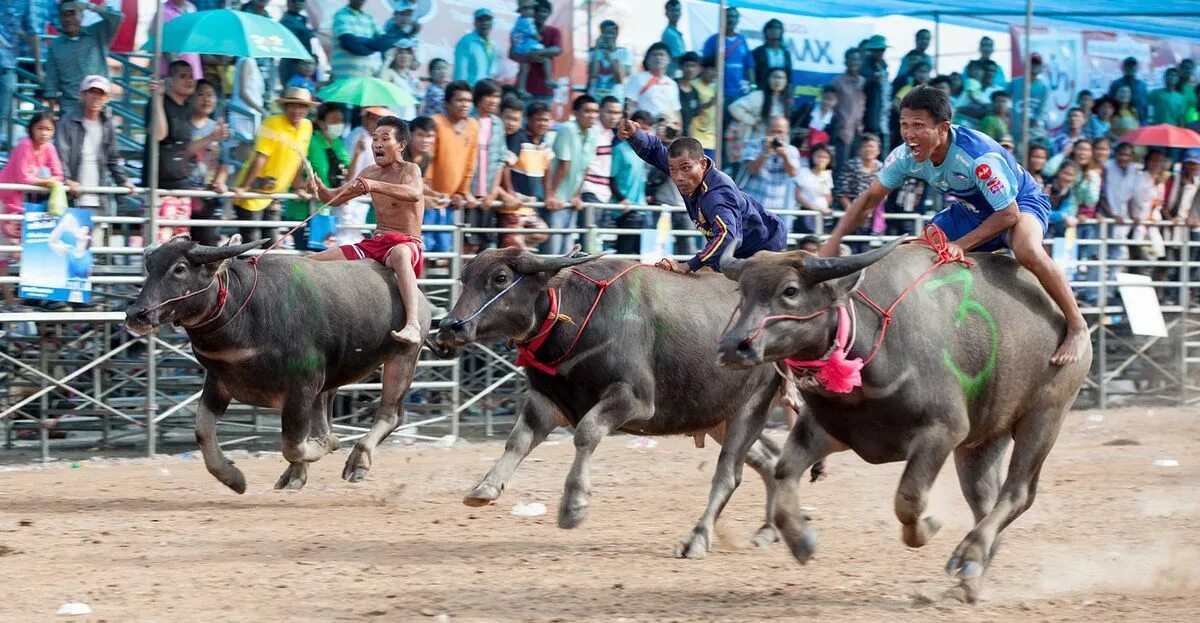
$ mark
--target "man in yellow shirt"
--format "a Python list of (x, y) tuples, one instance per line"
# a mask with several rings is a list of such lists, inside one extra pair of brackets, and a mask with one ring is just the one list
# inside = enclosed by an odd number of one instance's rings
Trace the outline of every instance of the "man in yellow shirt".
[[(237, 186), (231, 191), (237, 196), (248, 191), (258, 193), (276, 193), (288, 191), (292, 186), (309, 146), (313, 131), (312, 123), (307, 118), (309, 110), (317, 106), (308, 90), (300, 87), (288, 87), (276, 102), (284, 113), (265, 119), (257, 134), (253, 154), (246, 163), (238, 177)], [(266, 210), (275, 203), (272, 199), (240, 198), (233, 202), (237, 219), (241, 221), (264, 221), (264, 213), (270, 214), (273, 220), (279, 212), (278, 207)], [(262, 236), (262, 229), (253, 227), (243, 227), (240, 231), (243, 240), (259, 240)], [(294, 191), (305, 200), (309, 194), (301, 187)]]

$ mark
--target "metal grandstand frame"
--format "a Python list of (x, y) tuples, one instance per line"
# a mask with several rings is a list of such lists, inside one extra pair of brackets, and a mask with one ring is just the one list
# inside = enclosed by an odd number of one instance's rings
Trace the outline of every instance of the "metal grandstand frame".
[[(50, 459), (56, 446), (73, 447), (71, 443), (50, 439), (60, 431), (90, 431), (83, 438), (84, 447), (106, 450), (134, 445), (153, 456), (160, 442), (190, 441), (192, 409), (203, 379), (183, 333), (168, 327), (146, 337), (133, 336), (120, 327), (125, 315), (117, 309), (82, 311), (0, 312), (0, 421), (6, 448), (35, 442), (15, 438), (34, 433), (42, 458)], [(1097, 258), (1078, 262), (1078, 267), (1094, 271), (1093, 278), (1071, 282), (1084, 299), (1106, 302), (1082, 307), (1094, 334), (1095, 364), (1084, 391), (1083, 401), (1103, 408), (1138, 398), (1193, 405), (1197, 400), (1196, 364), (1200, 362), (1200, 320), (1192, 312), (1192, 256), (1200, 257), (1200, 242), (1191, 242), (1189, 227), (1162, 223), (1172, 261), (1110, 260), (1110, 222), (1100, 222), (1100, 238), (1077, 241), (1081, 247), (1095, 247)], [(487, 437), (501, 432), (519, 409), (524, 387), (524, 372), (514, 364), (512, 348), (502, 344), (473, 346), (458, 360), (443, 361), (424, 355), (406, 405), (407, 419), (396, 434), (404, 437), (431, 440), (446, 434), (459, 436), (462, 424)], [(92, 247), (99, 262), (93, 281), (112, 305), (120, 306), (142, 279), (140, 261), (145, 246), (123, 242), (147, 223), (143, 217), (107, 215), (94, 218), (109, 229), (109, 245)], [(1131, 335), (1109, 271), (1128, 268), (1157, 271), (1170, 278), (1155, 280), (1170, 332), (1166, 339)], [(432, 274), (421, 283), (436, 307), (449, 308), (457, 293), (457, 275), (469, 255), (462, 253), (465, 238), (470, 234), (525, 233), (529, 230), (427, 225), (425, 231), (452, 231), (452, 252), (427, 254)], [(376, 378), (365, 382), (343, 387), (334, 415), (335, 427), (346, 441), (364, 435), (380, 387)], [(249, 443), (279, 431), (278, 417), (270, 410), (235, 405), (219, 425), (223, 446)], [(608, 238), (628, 231), (602, 227), (600, 218), (607, 206), (586, 205), (580, 227), (538, 231), (578, 235), (586, 251), (599, 252)], [(161, 226), (232, 226), (233, 221), (159, 220)], [(903, 212), (889, 217), (893, 223), (907, 223), (908, 232), (917, 232), (925, 217)], [(209, 191), (162, 191), (173, 196), (216, 197)], [(885, 236), (857, 236), (847, 241), (877, 245)], [(681, 208), (641, 206), (647, 213), (678, 212)], [(106, 195), (128, 193), (124, 188), (86, 189)], [(290, 227), (293, 221), (262, 221), (264, 227)], [(6, 185), (1, 188), (44, 193), (42, 188)], [(819, 217), (816, 212), (796, 211), (784, 213), (795, 217)], [(696, 235), (694, 230), (671, 231), (676, 238)], [(0, 246), (0, 253), (18, 251), (18, 246)], [(0, 278), (0, 283), (16, 284), (17, 276)], [(16, 220), (21, 216), (0, 216), (0, 220)], [(823, 218), (814, 218), (819, 233)]]

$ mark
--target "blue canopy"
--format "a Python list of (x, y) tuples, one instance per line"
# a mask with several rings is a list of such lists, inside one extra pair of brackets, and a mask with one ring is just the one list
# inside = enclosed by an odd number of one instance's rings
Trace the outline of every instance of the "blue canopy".
[[(943, 5), (913, 0), (838, 0), (834, 2), (818, 2), (810, 0), (726, 0), (727, 6), (825, 18), (877, 17), (900, 15), (940, 20), (947, 23), (982, 28), (1005, 30), (1011, 25), (1023, 25), (1025, 17), (1025, 0), (988, 0), (974, 3), (966, 2), (955, 5)], [(1200, 18), (1200, 0), (1151, 1), (1147, 0), (1089, 0), (1083, 3), (1072, 0), (1034, 0), (1034, 23), (1040, 26), (1054, 25), (1071, 26), (1082, 29), (1115, 30), (1161, 36), (1194, 39), (1198, 38), (1197, 25)]]

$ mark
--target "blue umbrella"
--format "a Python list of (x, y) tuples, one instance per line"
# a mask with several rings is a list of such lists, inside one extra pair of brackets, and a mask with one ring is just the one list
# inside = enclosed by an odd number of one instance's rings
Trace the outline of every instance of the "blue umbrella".
[[(312, 59), (311, 54), (292, 32), (279, 23), (268, 18), (241, 11), (221, 9), (185, 14), (162, 25), (162, 51), (170, 53), (192, 53), (257, 58), (279, 58)], [(143, 49), (153, 49), (153, 38), (144, 45)]]

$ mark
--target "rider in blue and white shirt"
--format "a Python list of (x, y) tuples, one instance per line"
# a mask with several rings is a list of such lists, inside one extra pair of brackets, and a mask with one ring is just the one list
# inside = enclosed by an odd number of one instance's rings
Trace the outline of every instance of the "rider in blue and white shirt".
[(952, 195), (959, 200), (937, 214), (931, 221), (946, 233), (952, 257), (960, 257), (964, 251), (991, 251), (1009, 247), (1019, 263), (1033, 273), (1067, 318), (1067, 335), (1050, 360), (1060, 366), (1080, 359), (1090, 341), (1088, 329), (1062, 272), (1045, 251), (1042, 242), (1048, 225), (1050, 204), (1040, 185), (1009, 153), (985, 134), (951, 124), (950, 102), (943, 91), (923, 86), (912, 89), (901, 102), (900, 125), (904, 143), (889, 154), (876, 181), (854, 201), (821, 250), (823, 255), (837, 256), (841, 238), (859, 226), (869, 211), (909, 177), (923, 180), (943, 193)]

